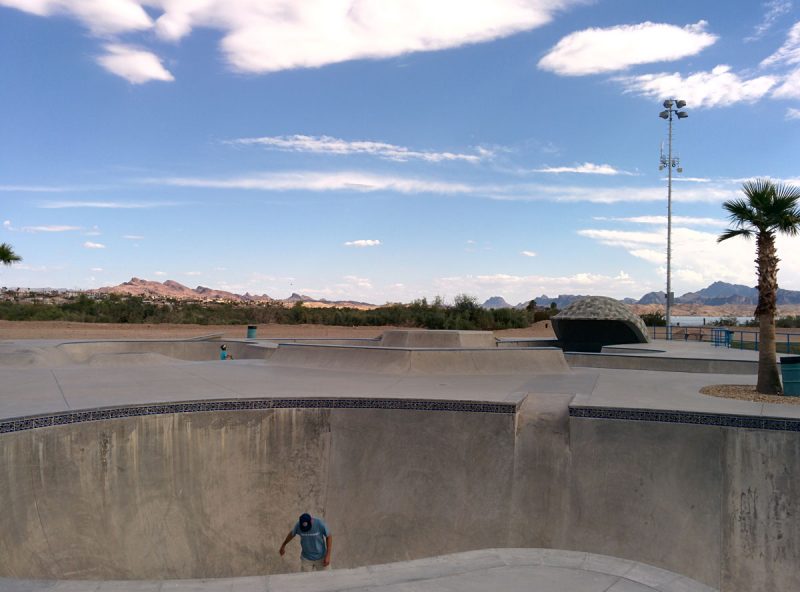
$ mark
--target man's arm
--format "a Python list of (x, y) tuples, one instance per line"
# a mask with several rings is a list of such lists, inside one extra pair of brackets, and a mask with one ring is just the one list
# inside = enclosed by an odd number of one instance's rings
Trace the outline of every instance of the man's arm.
[(282, 557), (285, 553), (285, 548), (288, 543), (294, 538), (294, 531), (290, 531), (283, 542), (279, 550), (279, 553)]
[(326, 552), (323, 563), (324, 566), (329, 566), (331, 561), (332, 541), (332, 535), (328, 535), (326, 538)]

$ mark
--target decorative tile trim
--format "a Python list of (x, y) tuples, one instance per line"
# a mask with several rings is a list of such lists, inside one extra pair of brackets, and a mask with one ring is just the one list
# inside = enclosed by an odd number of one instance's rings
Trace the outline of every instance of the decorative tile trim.
[(683, 411), (671, 411), (611, 408), (592, 407), (570, 407), (569, 412), (570, 417), (596, 419), (605, 419), (703, 425), (764, 430), (770, 430), (800, 432), (800, 419), (702, 413)]
[(268, 399), (247, 399), (196, 401), (159, 404), (136, 405), (121, 407), (103, 408), (43, 415), (23, 417), (0, 421), (0, 433), (14, 432), (53, 426), (140, 416), (183, 413), (280, 409), (374, 409), (428, 411), (433, 412), (443, 411), (477, 413), (507, 414), (512, 416), (517, 410), (517, 403), (490, 403), (486, 402), (404, 399), (330, 398), (326, 399), (316, 398), (270, 398)]

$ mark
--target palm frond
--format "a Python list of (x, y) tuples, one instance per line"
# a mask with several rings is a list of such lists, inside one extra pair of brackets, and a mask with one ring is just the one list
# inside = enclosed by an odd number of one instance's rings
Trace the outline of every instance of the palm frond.
[(19, 262), (23, 259), (15, 253), (10, 245), (6, 243), (0, 243), (0, 263), (7, 265), (9, 265), (15, 262)]
[(755, 234), (754, 230), (747, 228), (739, 228), (737, 229), (728, 229), (721, 234), (717, 239), (718, 243), (728, 239), (740, 236), (744, 237), (745, 239), (749, 239)]
[(742, 186), (742, 191), (745, 197), (724, 202), (723, 207), (728, 213), (730, 221), (735, 228), (743, 229), (748, 228), (762, 232), (779, 232), (791, 235), (800, 234), (800, 188), (786, 184), (777, 184), (767, 178), (757, 178), (745, 182)]

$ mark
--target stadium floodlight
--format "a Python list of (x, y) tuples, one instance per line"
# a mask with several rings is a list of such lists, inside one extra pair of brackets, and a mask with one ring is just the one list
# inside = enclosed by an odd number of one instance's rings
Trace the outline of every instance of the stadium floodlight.
[(668, 154), (664, 156), (662, 143), (659, 166), (659, 170), (667, 169), (668, 173), (667, 228), (667, 253), (666, 284), (666, 312), (665, 316), (666, 326), (666, 340), (672, 340), (671, 311), (673, 298), (671, 280), (671, 262), (672, 250), (671, 245), (672, 223), (672, 171), (674, 167), (678, 173), (684, 172), (679, 159), (672, 156), (672, 129), (673, 115), (678, 119), (688, 118), (688, 113), (684, 111), (678, 111), (686, 106), (686, 100), (667, 99), (663, 103), (665, 109), (659, 113), (659, 117), (668, 121)]

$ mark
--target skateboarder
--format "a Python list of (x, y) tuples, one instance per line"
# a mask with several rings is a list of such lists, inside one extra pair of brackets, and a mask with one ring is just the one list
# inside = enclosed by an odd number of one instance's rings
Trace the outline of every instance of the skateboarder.
[(304, 513), (300, 517), (281, 545), (279, 552), (282, 557), (285, 553), (285, 546), (298, 534), (301, 538), (301, 571), (305, 572), (327, 570), (330, 564), (332, 545), (332, 537), (323, 519), (312, 517), (309, 513)]

